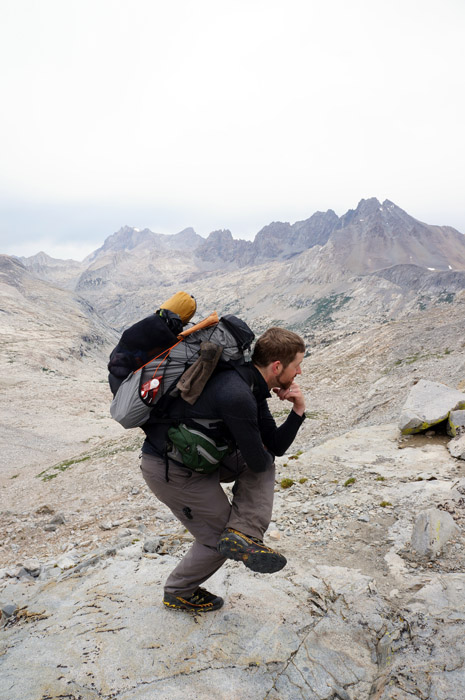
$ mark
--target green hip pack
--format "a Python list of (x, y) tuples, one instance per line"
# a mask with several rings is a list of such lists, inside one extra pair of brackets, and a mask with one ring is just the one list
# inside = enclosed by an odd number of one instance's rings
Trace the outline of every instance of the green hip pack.
[(194, 471), (199, 473), (208, 474), (216, 470), (220, 465), (222, 459), (233, 451), (232, 447), (226, 440), (220, 439), (212, 439), (201, 432), (189, 427), (184, 424), (170, 427), (167, 434), (170, 442), (173, 447), (173, 453), (168, 448), (168, 455), (182, 462), (185, 466)]

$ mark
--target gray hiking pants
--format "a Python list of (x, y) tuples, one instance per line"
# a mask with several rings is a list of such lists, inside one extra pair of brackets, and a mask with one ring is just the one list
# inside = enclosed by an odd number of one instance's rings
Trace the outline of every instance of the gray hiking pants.
[[(165, 592), (188, 597), (206, 580), (216, 572), (226, 560), (216, 549), (217, 543), (225, 528), (230, 527), (250, 536), (262, 539), (271, 519), (275, 480), (275, 470), (274, 465), (265, 472), (256, 473), (249, 469), (238, 452), (225, 459), (218, 470), (209, 475), (202, 475), (169, 461), (169, 482), (165, 477), (165, 462), (162, 458), (142, 453), (141, 470), (146, 483), (159, 500), (168, 506), (172, 512), (195, 538), (193, 545), (170, 575), (165, 584)], [(220, 483), (234, 482), (232, 504), (228, 499)]]

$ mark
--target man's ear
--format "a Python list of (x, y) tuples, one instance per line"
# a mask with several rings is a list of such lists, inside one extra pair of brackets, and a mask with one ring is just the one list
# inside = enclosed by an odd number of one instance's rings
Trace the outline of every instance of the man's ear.
[(276, 376), (281, 372), (282, 368), (282, 363), (278, 360), (277, 360), (271, 363), (271, 369), (273, 376)]

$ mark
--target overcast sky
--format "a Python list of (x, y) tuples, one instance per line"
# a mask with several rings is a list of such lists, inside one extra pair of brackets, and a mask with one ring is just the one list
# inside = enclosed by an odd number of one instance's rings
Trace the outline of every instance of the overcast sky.
[(252, 238), (262, 226), (277, 220), (294, 222), (331, 208), (340, 216), (364, 197), (388, 198), (425, 223), (451, 225), (465, 233), (465, 113), (464, 62), (465, 0), (148, 0), (0, 0), (0, 253), (30, 255), (42, 250), (54, 256), (80, 258), (100, 246), (106, 237), (126, 224), (163, 233), (175, 233), (190, 225), (201, 235), (228, 227), (235, 238)]

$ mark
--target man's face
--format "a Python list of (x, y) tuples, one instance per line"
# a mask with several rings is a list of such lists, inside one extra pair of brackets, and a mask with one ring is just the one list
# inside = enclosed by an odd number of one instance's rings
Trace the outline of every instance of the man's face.
[(300, 365), (304, 358), (304, 353), (299, 351), (296, 355), (293, 361), (288, 365), (279, 372), (276, 377), (276, 386), (282, 389), (288, 389), (292, 384), (296, 376), (301, 374), (301, 369)]

